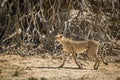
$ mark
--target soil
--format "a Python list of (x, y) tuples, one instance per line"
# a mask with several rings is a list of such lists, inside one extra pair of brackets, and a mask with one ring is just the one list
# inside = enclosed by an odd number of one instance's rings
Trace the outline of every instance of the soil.
[(63, 68), (58, 68), (58, 67), (62, 62), (61, 58), (54, 57), (50, 56), (37, 55), (31, 56), (22, 57), (18, 55), (12, 55), (0, 54), (0, 80), (120, 80), (120, 63), (109, 63), (109, 65), (105, 65), (102, 63), (101, 62), (98, 70), (94, 70), (93, 68), (94, 62), (90, 61), (83, 61), (81, 62), (85, 64), (84, 69), (79, 69), (72, 58), (68, 58)]

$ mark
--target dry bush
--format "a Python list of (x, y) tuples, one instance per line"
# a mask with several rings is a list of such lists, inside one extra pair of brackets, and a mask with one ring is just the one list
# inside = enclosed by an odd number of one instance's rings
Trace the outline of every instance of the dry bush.
[[(118, 0), (66, 0), (68, 1), (60, 0), (31, 0), (1, 0), (0, 3), (0, 51), (4, 51), (10, 53), (14, 53), (24, 55), (30, 55), (44, 53), (48, 52), (49, 53), (53, 54), (59, 52), (60, 52), (61, 48), (54, 42), (54, 37), (57, 33), (61, 33), (70, 38), (77, 40), (81, 40), (94, 39), (101, 42), (103, 48), (102, 48), (106, 55), (113, 54), (111, 50), (114, 50), (113, 41), (115, 42), (120, 39), (120, 5), (120, 1)], [(119, 50), (120, 48), (120, 47), (115, 51), (115, 52)]]

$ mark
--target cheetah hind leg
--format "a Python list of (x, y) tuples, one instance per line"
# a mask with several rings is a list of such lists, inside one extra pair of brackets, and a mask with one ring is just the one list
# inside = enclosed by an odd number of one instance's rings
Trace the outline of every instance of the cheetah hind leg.
[(96, 62), (95, 61), (94, 68), (96, 70), (97, 70), (99, 66), (100, 62), (100, 61)]

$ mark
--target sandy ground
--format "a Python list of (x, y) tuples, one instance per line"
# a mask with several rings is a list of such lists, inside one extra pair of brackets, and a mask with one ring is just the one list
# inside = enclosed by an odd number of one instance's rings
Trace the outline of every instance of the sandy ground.
[(70, 59), (72, 58), (68, 58), (66, 63), (63, 68), (58, 68), (58, 66), (62, 63), (61, 59), (57, 58), (53, 58), (49, 56), (32, 56), (22, 57), (18, 55), (6, 55), (0, 54), (0, 80), (120, 80), (120, 63), (109, 63), (109, 65), (108, 66), (103, 64), (104, 63), (100, 63), (100, 66), (98, 70), (94, 70), (93, 67), (94, 62), (89, 61), (85, 62), (83, 61), (84, 65), (85, 63), (84, 69), (78, 69), (77, 65), (73, 62), (75, 61)]

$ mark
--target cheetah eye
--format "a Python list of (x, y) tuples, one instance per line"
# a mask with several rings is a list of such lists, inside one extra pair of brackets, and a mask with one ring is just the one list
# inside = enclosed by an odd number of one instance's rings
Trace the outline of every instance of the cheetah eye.
[(60, 35), (60, 38), (62, 38), (62, 35)]
[(62, 38), (64, 36), (60, 35), (59, 38)]

